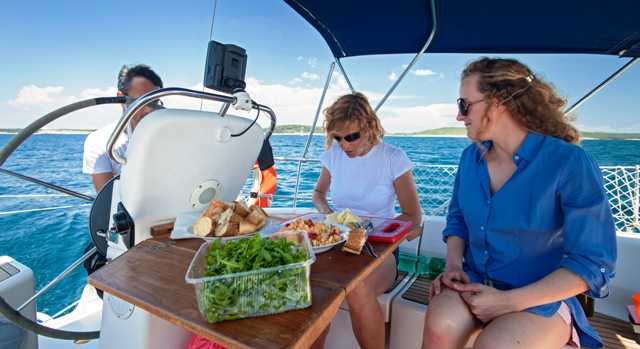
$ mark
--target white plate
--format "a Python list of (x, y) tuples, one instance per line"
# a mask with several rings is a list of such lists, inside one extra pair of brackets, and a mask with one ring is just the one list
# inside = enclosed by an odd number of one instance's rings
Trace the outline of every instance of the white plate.
[[(334, 246), (338, 244), (344, 243), (348, 237), (348, 234), (351, 228), (342, 225), (336, 224), (328, 224), (319, 219), (313, 219), (317, 217), (309, 217), (311, 215), (303, 215), (305, 216), (298, 217), (282, 223), (278, 225), (272, 226), (268, 228), (263, 229), (260, 233), (262, 236), (266, 236), (270, 234), (274, 233), (286, 226), (286, 224), (294, 221), (298, 218), (308, 219), (310, 218), (314, 222), (322, 222), (329, 226), (333, 225), (334, 226), (341, 230), (341, 234), (342, 240), (328, 245), (313, 247), (312, 248), (315, 254), (321, 253), (330, 250)], [(325, 218), (325, 214), (320, 217), (316, 218)]]
[[(217, 239), (219, 237), (204, 237), (196, 236), (193, 232), (193, 225), (201, 215), (201, 213), (195, 212), (187, 212), (178, 214), (170, 237), (173, 239), (179, 239), (198, 238), (209, 241)], [(234, 240), (252, 236), (252, 234), (226, 237), (222, 237), (222, 240)], [(272, 225), (272, 221), (268, 218), (266, 218), (264, 227), (256, 233), (259, 233)]]

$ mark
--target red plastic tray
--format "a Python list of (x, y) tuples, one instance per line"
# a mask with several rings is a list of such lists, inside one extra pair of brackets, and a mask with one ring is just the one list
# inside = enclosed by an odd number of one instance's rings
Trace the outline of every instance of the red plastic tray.
[(387, 219), (381, 223), (376, 226), (373, 230), (368, 233), (368, 240), (375, 242), (383, 242), (392, 243), (397, 241), (403, 237), (411, 228), (413, 222), (409, 221)]

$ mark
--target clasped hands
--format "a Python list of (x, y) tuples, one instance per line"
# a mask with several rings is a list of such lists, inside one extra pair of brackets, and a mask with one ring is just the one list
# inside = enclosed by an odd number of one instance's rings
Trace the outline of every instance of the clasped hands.
[(471, 312), (481, 321), (486, 323), (504, 314), (516, 311), (512, 306), (509, 297), (508, 291), (502, 291), (482, 284), (472, 283), (466, 273), (461, 267), (447, 267), (446, 270), (433, 280), (430, 290), (429, 301), (440, 294), (444, 286), (459, 292), (462, 299), (468, 306)]

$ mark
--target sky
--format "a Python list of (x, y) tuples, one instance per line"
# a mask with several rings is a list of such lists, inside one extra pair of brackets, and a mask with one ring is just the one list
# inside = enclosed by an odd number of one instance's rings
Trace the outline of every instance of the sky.
[[(0, 13), (0, 128), (23, 128), (43, 115), (65, 105), (85, 99), (116, 95), (117, 73), (124, 64), (141, 63), (150, 65), (163, 79), (165, 87), (178, 87), (202, 90), (208, 40), (240, 46), (247, 51), (246, 90), (256, 102), (271, 107), (278, 119), (278, 124), (312, 124), (333, 58), (327, 45), (315, 30), (282, 1), (273, 0), (143, 1), (58, 1), (24, 0), (2, 2)], [(475, 55), (425, 54), (378, 112), (387, 132), (413, 132), (444, 127), (463, 127), (455, 120), (460, 72)], [(639, 97), (640, 63), (636, 65), (576, 110), (574, 124), (580, 131), (640, 133)], [(625, 64), (629, 58), (573, 55), (502, 55), (519, 59), (556, 86), (570, 106)], [(412, 54), (343, 58), (342, 63), (355, 89), (366, 94), (375, 107), (412, 59)], [(119, 105), (105, 105), (74, 112), (45, 126), (52, 129), (95, 129), (118, 119), (122, 113)], [(337, 96), (350, 92), (347, 83), (337, 68), (330, 78), (330, 86), (322, 108), (327, 107)], [(184, 97), (168, 97), (164, 102), (167, 107), (201, 109), (201, 101)], [(204, 101), (202, 109), (218, 111), (221, 105)], [(253, 117), (243, 112), (234, 111), (236, 115)], [(267, 121), (261, 117), (259, 123), (266, 127)]]

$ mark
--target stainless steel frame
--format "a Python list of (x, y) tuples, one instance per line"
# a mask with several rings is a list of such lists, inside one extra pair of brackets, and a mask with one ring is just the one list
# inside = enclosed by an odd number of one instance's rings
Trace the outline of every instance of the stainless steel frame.
[[(107, 144), (107, 154), (115, 161), (123, 165), (126, 165), (126, 158), (113, 149), (116, 141), (118, 137), (123, 131), (128, 124), (131, 118), (142, 108), (148, 103), (156, 99), (168, 96), (174, 95), (211, 100), (226, 103), (221, 107), (221, 112), (225, 113), (228, 108), (228, 105), (234, 102), (234, 97), (220, 95), (180, 88), (167, 88), (159, 89), (148, 93), (138, 99), (130, 106), (124, 112), (114, 130)], [(276, 123), (276, 117), (273, 111), (268, 107), (256, 103), (253, 108), (266, 113), (270, 118), (271, 124), (269, 129), (265, 135), (265, 139), (269, 138), (275, 129)]]

